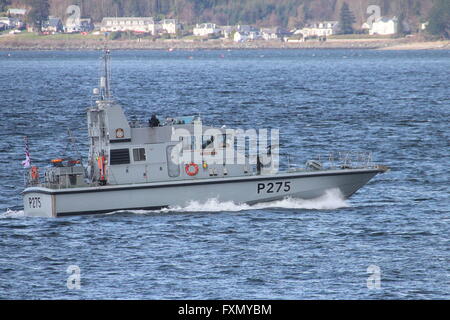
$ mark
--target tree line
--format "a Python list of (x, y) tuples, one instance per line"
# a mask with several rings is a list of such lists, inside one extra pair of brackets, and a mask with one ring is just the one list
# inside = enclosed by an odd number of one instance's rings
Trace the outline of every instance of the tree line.
[(6, 6), (10, 4), (10, 1), (8, 0), (0, 0), (0, 12), (3, 12), (6, 8)]

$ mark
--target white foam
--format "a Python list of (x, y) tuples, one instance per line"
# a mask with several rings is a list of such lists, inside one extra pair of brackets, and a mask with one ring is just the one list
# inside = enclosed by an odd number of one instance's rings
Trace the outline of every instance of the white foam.
[(232, 201), (221, 202), (215, 198), (209, 199), (205, 202), (191, 201), (185, 206), (179, 206), (171, 207), (159, 210), (153, 210), (149, 211), (145, 210), (132, 210), (131, 212), (135, 214), (157, 213), (174, 212), (236, 212), (250, 210), (258, 210), (270, 208), (293, 209), (318, 210), (328, 210), (349, 207), (348, 203), (344, 198), (338, 189), (329, 189), (323, 196), (313, 199), (307, 200), (291, 198), (287, 198), (280, 200), (252, 205), (236, 203)]
[(0, 218), (14, 218), (25, 217), (25, 214), (23, 210), (12, 210), (8, 208), (6, 211), (7, 212), (0, 213)]
[(322, 196), (314, 199), (304, 200), (305, 199), (286, 198), (282, 200), (272, 202), (257, 204), (253, 206), (254, 209), (275, 208), (298, 209), (321, 210), (329, 210), (348, 207), (350, 206), (343, 196), (339, 189), (330, 189)]
[(245, 204), (237, 204), (232, 201), (220, 202), (218, 199), (214, 198), (210, 199), (203, 203), (196, 201), (191, 201), (184, 207), (179, 207), (169, 208), (170, 211), (189, 212), (221, 212), (225, 211), (234, 212), (246, 210), (251, 210), (252, 206)]

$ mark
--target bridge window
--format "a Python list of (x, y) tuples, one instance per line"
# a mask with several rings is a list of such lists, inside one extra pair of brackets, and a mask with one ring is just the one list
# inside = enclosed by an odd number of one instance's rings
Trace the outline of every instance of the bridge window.
[(145, 161), (146, 159), (145, 148), (135, 148), (137, 149), (133, 149), (133, 157), (134, 161)]

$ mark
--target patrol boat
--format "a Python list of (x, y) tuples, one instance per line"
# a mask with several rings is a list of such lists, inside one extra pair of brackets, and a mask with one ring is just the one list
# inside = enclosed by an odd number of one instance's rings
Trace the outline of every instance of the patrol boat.
[[(88, 135), (90, 144), (87, 164), (83, 164), (82, 159), (54, 159), (41, 176), (38, 167), (32, 166), (27, 173), (27, 186), (23, 193), (25, 214), (29, 216), (55, 217), (105, 213), (124, 210), (150, 210), (187, 205), (191, 201), (205, 202), (212, 199), (222, 202), (228, 201), (250, 204), (292, 198), (310, 199), (322, 196), (330, 189), (336, 189), (347, 199), (376, 175), (386, 171), (387, 167), (375, 165), (369, 160), (358, 165), (346, 161), (341, 165), (324, 166), (323, 161), (308, 161), (306, 166), (279, 170), (274, 151), (268, 146), (263, 164), (258, 154), (256, 159), (245, 150), (236, 150), (236, 138), (228, 135), (229, 130), (224, 127), (218, 128), (204, 126), (199, 116), (169, 118), (162, 122), (154, 116), (146, 123), (128, 121), (121, 106), (113, 99), (110, 88), (110, 51), (105, 49), (99, 88), (94, 89), (95, 102), (87, 110)], [(197, 139), (199, 127), (201, 140)]]

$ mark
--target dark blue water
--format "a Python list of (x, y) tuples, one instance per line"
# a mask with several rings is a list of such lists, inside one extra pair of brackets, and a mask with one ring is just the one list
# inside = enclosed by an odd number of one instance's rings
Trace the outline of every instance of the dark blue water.
[[(39, 299), (67, 298), (220, 299), (286, 298), (291, 299), (377, 299), (450, 299), (450, 216), (449, 212), (450, 144), (450, 51), (446, 51), (250, 50), (244, 51), (113, 52), (114, 92), (129, 114), (146, 121), (153, 112), (161, 116), (201, 114), (205, 122), (243, 128), (259, 127), (280, 129), (282, 152), (298, 159), (301, 163), (318, 154), (341, 150), (370, 151), (377, 162), (390, 166), (392, 171), (377, 177), (349, 200), (321, 199), (312, 202), (290, 201), (254, 207), (230, 203), (193, 204), (189, 207), (160, 211), (119, 212), (114, 214), (54, 219), (28, 218), (23, 215), (20, 192), (23, 188), (23, 136), (29, 136), (31, 155), (35, 164), (43, 166), (47, 160), (61, 155), (67, 146), (67, 128), (78, 138), (80, 152), (87, 152), (85, 112), (90, 103), (91, 89), (97, 86), (100, 52), (0, 52), (0, 177), (0, 298)], [(66, 286), (69, 265), (77, 265), (81, 271), (81, 289), (71, 289)], [(381, 289), (368, 289), (367, 283), (369, 264), (380, 267)]]

